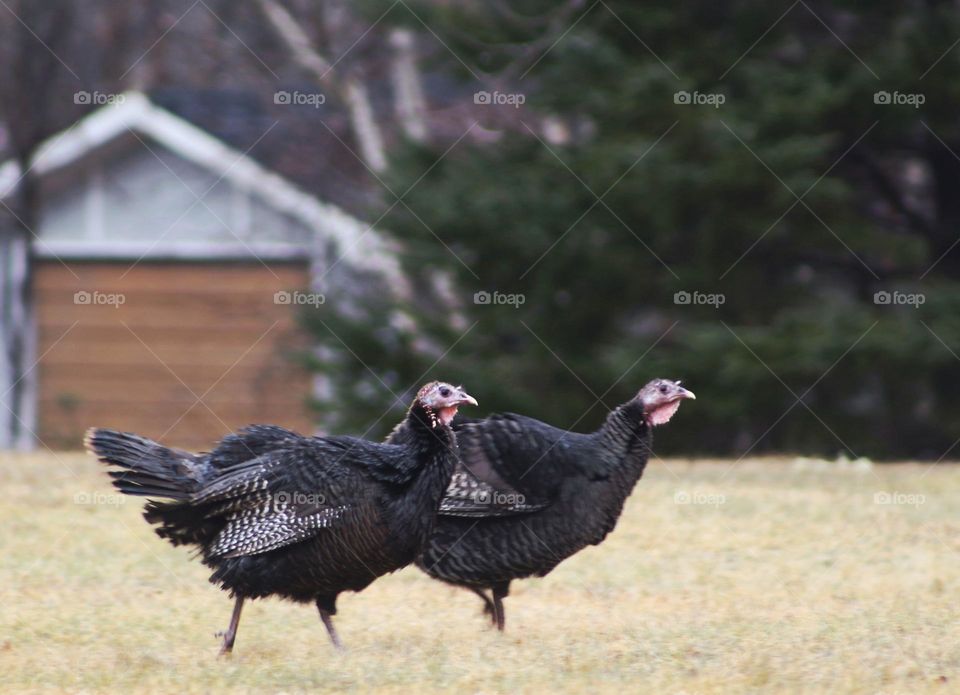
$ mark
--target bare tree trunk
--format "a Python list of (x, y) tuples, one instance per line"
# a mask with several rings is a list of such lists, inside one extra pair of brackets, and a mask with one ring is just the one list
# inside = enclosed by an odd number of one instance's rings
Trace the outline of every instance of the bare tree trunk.
[[(21, 223), (13, 214), (6, 214), (6, 222), (0, 230), (0, 350), (0, 449), (18, 448), (25, 451), (33, 447), (35, 422), (35, 376), (32, 363), (34, 348), (34, 326), (32, 312), (32, 283), (30, 234), (25, 220)], [(25, 179), (12, 197), (18, 199), (11, 206), (23, 220), (30, 205), (29, 182)]]
[(15, 436), (15, 396), (13, 392), (17, 372), (13, 359), (13, 348), (11, 339), (14, 334), (12, 328), (13, 298), (16, 294), (12, 280), (13, 258), (13, 237), (9, 229), (10, 225), (0, 231), (0, 450), (5, 450), (13, 447)]
[(391, 32), (390, 41), (395, 53), (392, 69), (396, 112), (407, 136), (418, 142), (425, 141), (427, 134), (425, 115), (425, 101), (415, 58), (415, 41), (413, 32), (407, 29), (395, 29)]
[(371, 170), (378, 173), (386, 171), (387, 163), (381, 131), (375, 119), (366, 86), (355, 72), (346, 70), (342, 77), (335, 74), (332, 64), (313, 46), (309, 38), (291, 14), (275, 0), (258, 0), (259, 6), (271, 25), (290, 50), (297, 63), (312, 74), (319, 84), (338, 96), (348, 108), (353, 132), (360, 150), (359, 156)]
[[(318, 236), (314, 239), (310, 267), (310, 288), (312, 292), (326, 294), (327, 288), (325, 280), (325, 271), (329, 266), (330, 258), (334, 253), (329, 241)], [(317, 403), (327, 404), (332, 401), (334, 388), (329, 375), (319, 370), (314, 370), (312, 380), (312, 398)], [(336, 357), (330, 348), (323, 345), (314, 344), (311, 349), (313, 357), (320, 364), (326, 364)], [(327, 414), (317, 419), (314, 435), (323, 436), (330, 433), (332, 422)]]
[(29, 166), (38, 144), (53, 130), (70, 92), (80, 86), (78, 77), (61, 56), (76, 64), (84, 51), (71, 52), (77, 25), (70, 0), (52, 0), (42, 3), (31, 3), (24, 0), (6, 8), (4, 30), (0, 47), (0, 58), (8, 73), (0, 84), (0, 113), (7, 131), (9, 146), (21, 172), (27, 172), (5, 198), (0, 209), (0, 448), (33, 448), (36, 413), (35, 327), (33, 317), (31, 250), (38, 212), (37, 182), (29, 172)]

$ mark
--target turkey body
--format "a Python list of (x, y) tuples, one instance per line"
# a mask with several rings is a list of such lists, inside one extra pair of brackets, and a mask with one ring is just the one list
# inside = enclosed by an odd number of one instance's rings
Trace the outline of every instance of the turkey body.
[[(185, 541), (200, 546), (204, 563), (215, 570), (210, 580), (235, 594), (254, 599), (274, 595), (302, 602), (313, 602), (333, 615), (338, 592), (362, 590), (378, 577), (412, 563), (434, 524), (436, 509), (452, 473), (454, 459), (444, 451), (456, 445), (450, 434), (429, 432), (428, 438), (444, 437), (445, 445), (433, 454), (413, 455), (408, 448), (385, 447), (344, 437), (306, 438), (278, 428), (258, 428), (240, 434), (241, 441), (227, 444), (257, 447), (254, 487), (261, 488), (225, 502), (218, 477), (185, 508), (179, 504), (149, 503), (145, 515), (148, 521), (159, 524), (158, 534), (177, 543)], [(188, 539), (181, 535), (184, 526), (194, 532)], [(218, 450), (210, 456), (217, 462)]]
[[(338, 593), (363, 590), (378, 577), (410, 564), (422, 549), (436, 520), (436, 513), (457, 461), (456, 438), (448, 424), (458, 404), (475, 401), (458, 388), (435, 382), (423, 388), (404, 421), (409, 437), (401, 444), (379, 444), (351, 437), (306, 437), (276, 426), (252, 426), (224, 438), (210, 454), (197, 454), (169, 448), (137, 435), (102, 429), (88, 431), (86, 447), (111, 466), (114, 485), (124, 493), (151, 497), (143, 516), (156, 527), (156, 533), (173, 544), (196, 546), (204, 563), (213, 569), (210, 580), (236, 597), (233, 621), (224, 643), (224, 652), (232, 648), (243, 599), (276, 596), (300, 602), (315, 602), (335, 645), (340, 645), (329, 617), (335, 614)], [(424, 407), (420, 397), (437, 407)]]
[[(533, 576), (544, 577), (563, 561), (589, 545), (598, 544), (615, 528), (625, 502), (644, 472), (652, 448), (652, 427), (668, 422), (683, 399), (695, 399), (694, 394), (672, 381), (656, 378), (643, 387), (634, 398), (611, 411), (602, 426), (593, 433), (573, 433), (529, 417), (508, 413), (475, 420), (458, 417), (452, 424), (458, 440), (460, 459), (440, 507), (438, 520), (415, 564), (434, 579), (473, 590), (484, 600), (485, 608), (499, 629), (504, 629), (503, 598), (508, 595), (511, 581)], [(392, 443), (407, 442), (414, 434), (404, 422), (386, 440)]]
[[(465, 471), (457, 475), (475, 475), (485, 482), (494, 480), (489, 489), (473, 496), (480, 503), (457, 508), (447, 501), (416, 565), (433, 577), (453, 584), (480, 589), (494, 588), (528, 576), (545, 576), (564, 560), (590, 544), (598, 544), (614, 529), (627, 498), (642, 475), (652, 444), (652, 430), (639, 414), (630, 411), (641, 406), (628, 404), (613, 411), (600, 431), (587, 434), (568, 432), (524, 416), (508, 414), (454, 424)], [(449, 499), (459, 494), (448, 490)]]

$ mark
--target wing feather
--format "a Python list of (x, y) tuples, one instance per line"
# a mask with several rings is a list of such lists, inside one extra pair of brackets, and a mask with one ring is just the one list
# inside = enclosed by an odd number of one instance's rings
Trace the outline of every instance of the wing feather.
[[(363, 465), (368, 461), (370, 442), (298, 437), (282, 431), (284, 436), (276, 438), (277, 449), (270, 449), (259, 442), (247, 449), (240, 440), (230, 442), (233, 452), (252, 451), (258, 456), (222, 467), (224, 473), (190, 497), (191, 505), (203, 508), (205, 517), (222, 519), (225, 523), (205, 551), (213, 557), (236, 557), (260, 554), (309, 539), (327, 529), (350, 524), (351, 510), (369, 506), (369, 498), (373, 493), (363, 472)], [(377, 452), (383, 467), (390, 465), (397, 454), (391, 447)]]
[(547, 481), (542, 473), (555, 466), (555, 459), (563, 453), (562, 439), (564, 435), (576, 436), (529, 418), (508, 413), (482, 419), (459, 422), (455, 428), (458, 440), (460, 460), (440, 507), (440, 514), (448, 516), (490, 517), (532, 513), (550, 505), (555, 487)]

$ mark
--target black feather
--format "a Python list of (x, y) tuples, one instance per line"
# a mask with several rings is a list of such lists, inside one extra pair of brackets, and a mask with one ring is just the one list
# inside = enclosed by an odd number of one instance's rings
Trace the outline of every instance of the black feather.
[(211, 580), (241, 599), (276, 595), (298, 601), (313, 601), (325, 612), (334, 614), (337, 595), (346, 590), (360, 591), (380, 575), (399, 569), (413, 561), (428, 537), (456, 461), (456, 439), (450, 427), (439, 425), (432, 413), (416, 401), (405, 419), (410, 436), (402, 445), (379, 444), (351, 437), (304, 437), (279, 427), (255, 425), (228, 436), (210, 454), (195, 454), (168, 448), (140, 436), (101, 429), (90, 429), (85, 440), (87, 447), (112, 468), (113, 485), (125, 493), (160, 498), (148, 502), (143, 515), (160, 536), (177, 545), (196, 545), (204, 563), (214, 569)]
[[(590, 544), (599, 544), (615, 526), (626, 500), (643, 473), (652, 445), (652, 431), (644, 417), (642, 401), (635, 399), (611, 411), (601, 429), (587, 435), (565, 431), (528, 417), (512, 414), (495, 415), (482, 420), (455, 419), (454, 423), (461, 459), (442, 504), (438, 522), (416, 564), (431, 577), (479, 592), (494, 589), (494, 602), (484, 597), (490, 612), (507, 591), (511, 580), (533, 576), (544, 576), (564, 560)], [(386, 440), (393, 443), (405, 441), (410, 433), (401, 425)], [(481, 494), (488, 504), (476, 504), (476, 494)], [(498, 625), (503, 626), (502, 603), (500, 613)], [(463, 502), (473, 494), (474, 504)]]

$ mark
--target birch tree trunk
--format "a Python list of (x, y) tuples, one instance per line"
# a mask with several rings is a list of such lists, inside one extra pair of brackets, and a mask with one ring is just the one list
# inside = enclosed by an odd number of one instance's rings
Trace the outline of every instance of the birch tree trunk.
[(30, 450), (34, 445), (35, 413), (35, 374), (32, 363), (34, 348), (34, 330), (32, 304), (31, 234), (26, 226), (32, 197), (29, 192), (32, 185), (26, 178), (7, 204), (16, 212), (16, 217), (5, 209), (0, 226), (0, 353), (0, 449)]
[[(313, 75), (320, 85), (338, 96), (346, 106), (349, 112), (352, 130), (360, 151), (359, 156), (370, 169), (377, 173), (385, 172), (387, 164), (382, 134), (374, 116), (366, 86), (354, 70), (340, 68), (341, 75), (336, 74), (333, 66), (312, 43), (307, 34), (288, 11), (277, 0), (258, 0), (258, 4), (270, 24), (287, 46), (296, 62)], [(325, 21), (329, 26), (332, 17), (343, 11), (343, 8), (326, 4)], [(336, 28), (327, 26), (331, 34), (336, 35)]]
[(395, 110), (407, 136), (418, 142), (424, 141), (427, 136), (425, 116), (426, 111), (425, 100), (416, 63), (414, 34), (409, 29), (398, 29), (391, 31), (390, 40), (395, 56), (392, 66), (392, 72), (395, 95)]

